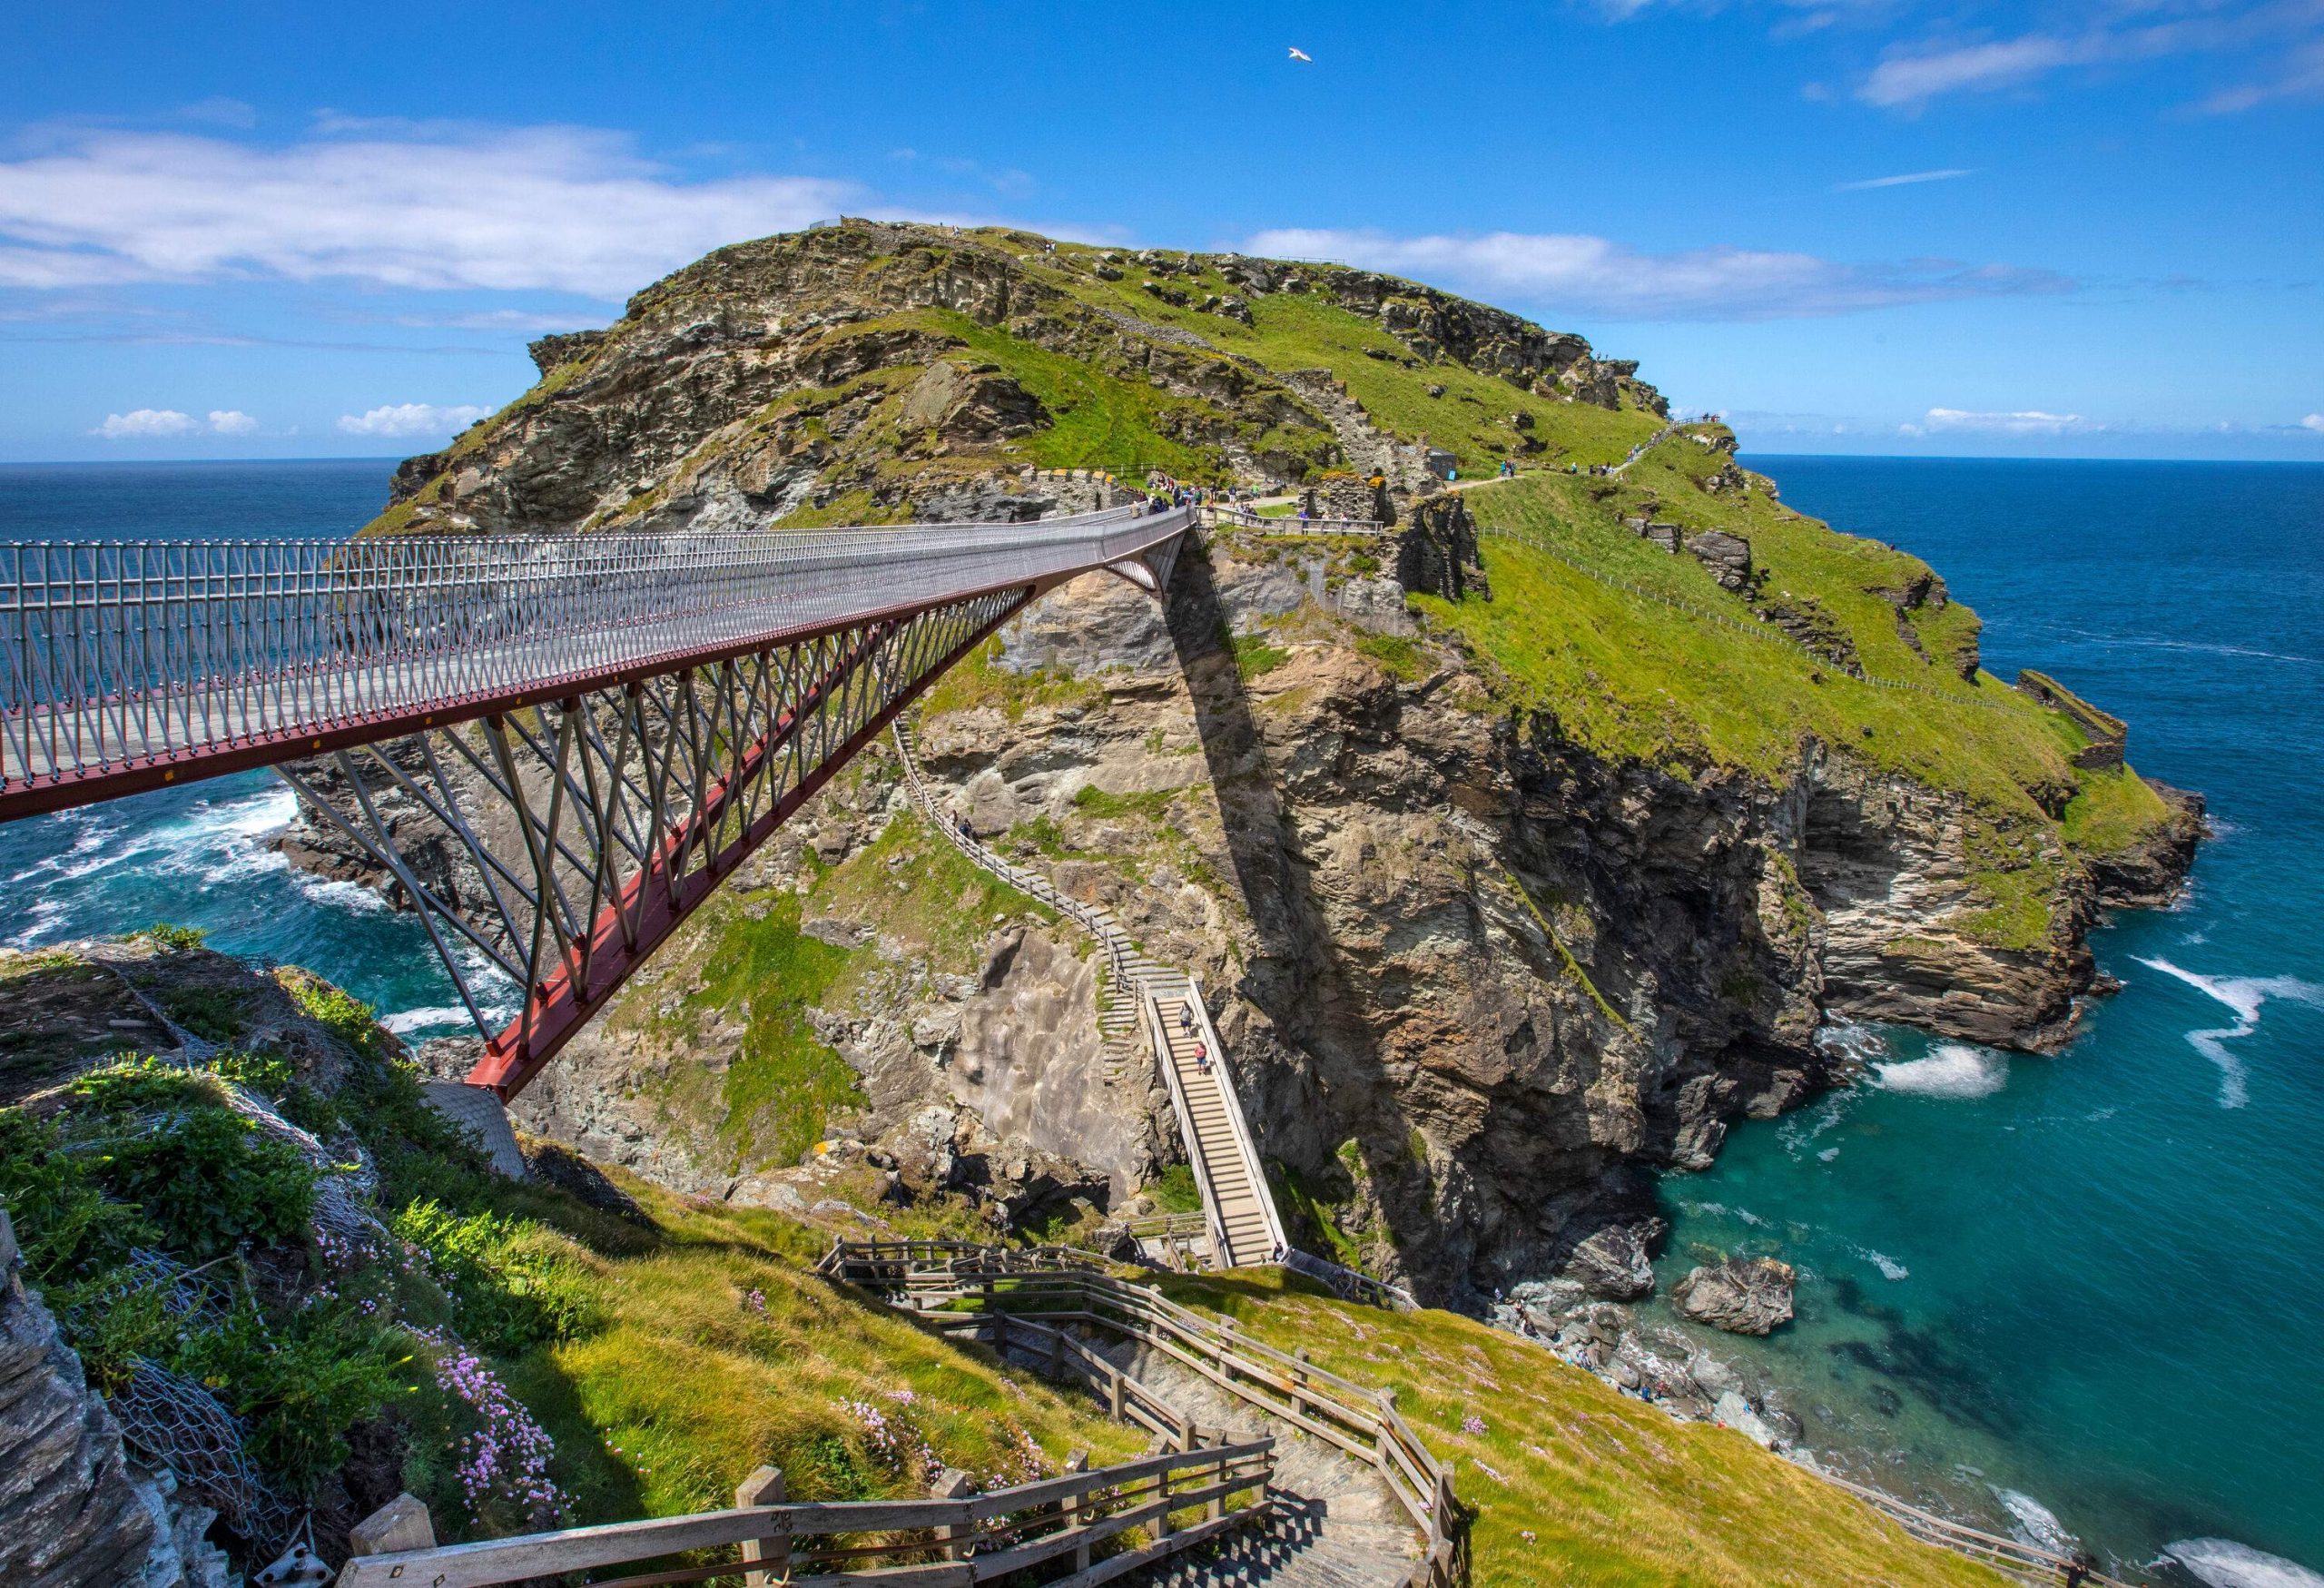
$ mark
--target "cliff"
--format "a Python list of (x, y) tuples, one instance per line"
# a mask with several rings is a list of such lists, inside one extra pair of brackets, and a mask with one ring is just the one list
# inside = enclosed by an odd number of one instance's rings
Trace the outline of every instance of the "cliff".
[[(2103, 907), (2167, 898), (2191, 858), (2201, 804), (2139, 780), (2109, 719), (2046, 679), (2014, 691), (1981, 670), (1976, 619), (1920, 561), (1791, 513), (1718, 425), (1675, 426), (1632, 368), (1506, 313), (1371, 273), (1224, 256), (1088, 249), (1025, 235), (852, 223), (725, 249), (640, 294), (614, 328), (544, 342), (540, 385), (439, 454), (409, 462), (376, 529), (542, 530), (1025, 516), (1087, 504), (1108, 486), (1048, 471), (1102, 465), (1262, 488), (1379, 469), (1408, 528), (1402, 541), (1220, 532), (1184, 557), (1166, 611), (1113, 581), (1088, 579), (1047, 597), (922, 703), (924, 757), (975, 828), (1118, 912), (1151, 954), (1201, 976), (1302, 1239), (1459, 1305), (1576, 1263), (1621, 1291), (1651, 1238), (1649, 1174), (1709, 1161), (1729, 1119), (1787, 1108), (1834, 1078), (1815, 1031), (1829, 1018), (1903, 1021), (1991, 1044), (2059, 1047), (2093, 980), (2084, 936)], [(871, 754), (727, 887), (519, 1105), (530, 1125), (683, 1189), (777, 1204), (802, 1154), (890, 1176), (897, 1197), (965, 1190), (1022, 1225), (1156, 1186), (1176, 1147), (1149, 1078), (1108, 1064), (1086, 943), (966, 865), (905, 811), (889, 759)], [(1506, 457), (1521, 473), (1449, 499), (1423, 467), (1432, 448), (1473, 475)]]

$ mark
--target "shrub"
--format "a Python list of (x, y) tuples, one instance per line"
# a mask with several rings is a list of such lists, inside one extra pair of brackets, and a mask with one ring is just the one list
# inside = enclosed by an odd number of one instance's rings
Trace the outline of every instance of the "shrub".
[(63, 1149), (55, 1128), (15, 1108), (0, 1109), (0, 1198), (9, 1208), (28, 1270), (34, 1280), (44, 1285), (122, 1261), (133, 1245), (153, 1238), (153, 1232), (136, 1210), (108, 1198), (94, 1179), (87, 1159)]
[(145, 940), (168, 952), (183, 952), (202, 948), (206, 942), (207, 932), (204, 929), (157, 922), (138, 932), (128, 934), (128, 941)]
[(323, 1026), (360, 1056), (373, 1058), (383, 1057), (381, 1033), (376, 1022), (376, 1009), (336, 987), (307, 973), (294, 971), (280, 973), (278, 981), (301, 1012)]
[(310, 1302), (270, 1323), (245, 1285), (218, 1327), (192, 1331), (169, 1365), (214, 1389), (244, 1423), (246, 1448), (255, 1461), (300, 1495), (348, 1459), (347, 1430), (353, 1424), (375, 1415), (401, 1388), (397, 1369), (409, 1357), (394, 1331), (340, 1302)]
[(271, 1244), (302, 1233), (312, 1208), (317, 1173), (295, 1146), (225, 1106), (211, 1079), (150, 1058), (104, 1068), (81, 1079), (72, 1088), (85, 1108), (62, 1135), (66, 1149), (87, 1157), (94, 1181), (121, 1201), (135, 1204), (169, 1248), (199, 1262), (222, 1255), (246, 1238)]

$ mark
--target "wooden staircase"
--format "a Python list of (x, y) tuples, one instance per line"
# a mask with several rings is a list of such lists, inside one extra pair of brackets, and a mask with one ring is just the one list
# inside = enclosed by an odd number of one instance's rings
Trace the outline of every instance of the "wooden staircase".
[(1189, 1157), (1211, 1222), (1215, 1260), (1222, 1267), (1242, 1267), (1281, 1260), (1288, 1248), (1256, 1147), (1233, 1086), (1229, 1062), (1191, 978), (1181, 977), (1177, 988), (1147, 992), (1148, 1021)]

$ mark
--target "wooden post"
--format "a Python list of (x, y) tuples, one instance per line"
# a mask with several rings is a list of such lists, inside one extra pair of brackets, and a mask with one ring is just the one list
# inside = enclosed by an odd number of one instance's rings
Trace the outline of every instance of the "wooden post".
[[(1060, 1511), (1067, 1531), (1070, 1532), (1082, 1524), (1082, 1514), (1087, 1508), (1088, 1497), (1086, 1494), (1068, 1494), (1060, 1504)], [(1090, 1462), (1089, 1452), (1083, 1450), (1070, 1453), (1064, 1463), (1064, 1472), (1068, 1475), (1088, 1473)], [(1077, 1573), (1088, 1571), (1091, 1562), (1091, 1546), (1087, 1541), (1077, 1544), (1074, 1553), (1074, 1569)]]
[(1374, 1391), (1379, 1411), (1375, 1425), (1375, 1464), (1384, 1475), (1393, 1472), (1393, 1462), (1389, 1450), (1392, 1436), (1389, 1417), (1393, 1409), (1394, 1398), (1392, 1391), (1384, 1389)]
[(1108, 1405), (1110, 1416), (1117, 1421), (1123, 1420), (1125, 1413), (1125, 1374), (1118, 1366), (1108, 1366)]
[[(1213, 1495), (1206, 1504), (1206, 1519), (1214, 1522), (1223, 1518), (1226, 1511), (1226, 1495), (1221, 1493)], [(1216, 1460), (1210, 1472), (1211, 1486), (1222, 1485), (1226, 1476), (1226, 1458), (1222, 1455)], [(1228, 1443), (1226, 1430), (1222, 1429), (1212, 1435), (1209, 1442), (1214, 1448), (1222, 1448)]]
[[(780, 1521), (780, 1525), (762, 1538), (743, 1540), (740, 1547), (743, 1563), (760, 1568), (745, 1572), (746, 1588), (770, 1588), (789, 1577), (791, 1559), (791, 1537), (787, 1513)], [(785, 1477), (779, 1468), (763, 1465), (753, 1471), (735, 1489), (735, 1503), (738, 1507), (778, 1506), (783, 1504), (787, 1496)]]
[(1062, 1378), (1064, 1372), (1066, 1340), (1064, 1329), (1060, 1327), (1051, 1333), (1049, 1375), (1052, 1379)]
[(1173, 1529), (1168, 1505), (1172, 1472), (1167, 1468), (1155, 1475), (1157, 1497), (1161, 1501), (1163, 1508), (1154, 1525), (1154, 1533), (1157, 1541), (1169, 1536)]
[(1295, 1348), (1292, 1355), (1301, 1366), (1293, 1368), (1291, 1397), (1293, 1411), (1302, 1416), (1307, 1415), (1309, 1408), (1305, 1393), (1307, 1378), (1305, 1366), (1310, 1359), (1308, 1348), (1303, 1346)]
[(430, 1515), (425, 1504), (409, 1493), (400, 1493), (388, 1504), (354, 1524), (348, 1534), (350, 1557), (393, 1553), (436, 1547)]
[[(947, 1560), (965, 1560), (972, 1551), (975, 1530), (974, 1523), (940, 1524), (934, 1529)], [(941, 1471), (931, 1490), (931, 1498), (941, 1500), (964, 1500), (975, 1492), (973, 1481), (966, 1472), (947, 1467)]]

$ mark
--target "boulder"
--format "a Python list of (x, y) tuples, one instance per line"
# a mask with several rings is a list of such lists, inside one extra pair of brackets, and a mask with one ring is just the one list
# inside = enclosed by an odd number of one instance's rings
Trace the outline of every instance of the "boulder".
[(1603, 1227), (1577, 1244), (1564, 1267), (1565, 1277), (1578, 1281), (1590, 1295), (1619, 1300), (1633, 1300), (1650, 1294), (1655, 1283), (1650, 1259), (1650, 1248), (1664, 1230), (1659, 1218)]
[(1728, 1332), (1763, 1336), (1793, 1317), (1793, 1294), (1796, 1277), (1793, 1267), (1769, 1257), (1725, 1259), (1716, 1266), (1694, 1267), (1671, 1291), (1671, 1303), (1682, 1316)]
[(1727, 589), (1739, 591), (1747, 587), (1753, 574), (1748, 539), (1715, 528), (1687, 538), (1686, 548), (1706, 565), (1718, 583)]
[(1782, 1440), (1782, 1435), (1754, 1410), (1739, 1393), (1730, 1390), (1720, 1395), (1712, 1408), (1713, 1417), (1726, 1425), (1736, 1429), (1764, 1448), (1772, 1448)]

